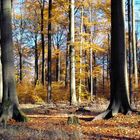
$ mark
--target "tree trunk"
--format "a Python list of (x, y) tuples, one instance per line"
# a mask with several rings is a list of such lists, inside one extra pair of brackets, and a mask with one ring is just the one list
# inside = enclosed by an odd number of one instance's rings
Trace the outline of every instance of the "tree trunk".
[(110, 76), (110, 35), (108, 33), (108, 48), (107, 61), (107, 82), (109, 80)]
[[(2, 78), (2, 70), (1, 57), (1, 41), (0, 44), (0, 104), (2, 101), (3, 91), (2, 93), (3, 89)], [(2, 26), (0, 21), (0, 23), (0, 41), (1, 39), (1, 28)], [(1, 0), (0, 2), (0, 20), (1, 18)]]
[(20, 66), (19, 70), (19, 74), (20, 82), (22, 82), (23, 76), (23, 66), (22, 61), (23, 63), (22, 58), (22, 51), (21, 44), (18, 45), (20, 45), (19, 48), (19, 68)]
[[(93, 68), (93, 55), (92, 42), (92, 27), (90, 27), (90, 46), (91, 44), (90, 49), (90, 97), (92, 101), (93, 91), (93, 78), (92, 74)], [(92, 10), (90, 7), (90, 22), (92, 22)]]
[(75, 33), (74, 30), (75, 32), (74, 27), (74, 0), (70, 0), (70, 104), (73, 105), (77, 105), (76, 89), (76, 85), (75, 74), (75, 56), (74, 41), (75, 41), (74, 37)]
[[(97, 78), (95, 76), (93, 79), (93, 95), (96, 95), (97, 93)], [(95, 68), (96, 64), (96, 56), (95, 51), (93, 54), (94, 66)]]
[(102, 92), (104, 96), (105, 92), (105, 55), (103, 55), (103, 68), (102, 66), (103, 74), (103, 81), (102, 85), (103, 84), (102, 86), (103, 90), (102, 88), (103, 91)]
[(47, 98), (47, 102), (50, 103), (51, 101), (51, 92), (52, 88), (51, 85), (52, 81), (51, 70), (51, 62), (52, 64), (51, 60), (52, 62), (51, 58), (52, 54), (51, 50), (52, 40), (52, 25), (51, 21), (52, 15), (52, 0), (49, 0), (49, 6), (48, 10), (49, 8), (48, 15), (48, 89)]
[(38, 80), (38, 51), (37, 38), (37, 34), (35, 34), (35, 41), (34, 39), (35, 47), (35, 55), (34, 53), (35, 57), (35, 86), (37, 84)]
[(60, 48), (58, 43), (57, 45), (57, 49), (59, 52), (57, 53), (56, 64), (56, 81), (58, 81), (58, 83), (61, 79), (60, 80), (61, 76), (61, 68), (60, 64), (61, 66), (60, 58)]
[(42, 51), (42, 74), (41, 81), (42, 85), (44, 85), (45, 77), (44, 79), (45, 73), (45, 69), (44, 71), (45, 65), (45, 61), (44, 63), (45, 59), (45, 48), (44, 35), (44, 9), (45, 1), (43, 0), (41, 4), (41, 37)]
[(130, 11), (131, 7), (130, 4), (130, 0), (128, 0), (128, 42), (129, 56), (129, 69), (128, 67), (129, 71), (129, 86), (130, 98), (130, 102), (131, 104), (132, 92), (132, 62), (131, 64), (132, 60), (131, 62), (132, 54), (132, 46), (131, 31), (131, 20)]
[(138, 88), (138, 73), (137, 70), (138, 72), (137, 67), (137, 61), (136, 57), (137, 59), (136, 54), (136, 43), (135, 28), (135, 15), (134, 4), (134, 0), (131, 1), (132, 13), (132, 44), (133, 58), (133, 71), (135, 82), (135, 87)]
[(82, 5), (81, 12), (81, 30), (80, 28), (81, 32), (81, 37), (80, 42), (81, 40), (80, 45), (80, 68), (79, 72), (80, 76), (79, 83), (79, 95), (78, 100), (79, 104), (81, 101), (80, 97), (82, 92), (82, 80), (81, 76), (82, 72), (82, 63), (83, 49), (83, 7)]
[(19, 36), (20, 38), (18, 46), (19, 44), (19, 76), (20, 84), (22, 82), (23, 78), (23, 60), (22, 47), (22, 43), (23, 29), (23, 17), (22, 12), (22, 8), (21, 4), (22, 6), (23, 1), (21, 1), (20, 5), (21, 7), (20, 8), (21, 19), (20, 20), (20, 35)]
[[(84, 53), (85, 57), (84, 58), (84, 62), (86, 66), (85, 67), (85, 86), (88, 92), (90, 92), (91, 88), (90, 87), (90, 70), (89, 72), (90, 68), (90, 66), (89, 68), (90, 64), (88, 62), (87, 58), (88, 59), (87, 55), (88, 57), (87, 50), (85, 50)], [(84, 29), (87, 34), (87, 29), (86, 25), (84, 25)], [(89, 38), (85, 37), (86, 40), (89, 40), (87, 39)], [(89, 50), (89, 52), (90, 52), (90, 51)], [(90, 62), (90, 61), (89, 60), (89, 62)]]
[(66, 55), (66, 68), (65, 81), (65, 88), (69, 87), (68, 86), (69, 78), (69, 58), (70, 60), (69, 55), (69, 51), (70, 53), (69, 48), (69, 41), (68, 43), (69, 39), (69, 35), (68, 33), (67, 42)]
[(115, 115), (120, 112), (120, 113), (127, 114), (131, 109), (129, 99), (128, 79), (127, 75), (127, 71), (126, 52), (125, 39), (124, 14), (125, 16), (124, 7), (124, 0), (111, 0), (111, 23), (112, 27), (111, 34), (112, 39), (111, 42), (111, 94), (110, 103), (108, 108), (107, 111), (101, 114), (94, 119), (99, 119), (103, 118), (107, 119)]
[[(5, 108), (7, 104), (7, 102), (11, 102), (13, 110), (10, 110), (10, 114), (12, 114), (13, 119), (15, 119), (17, 121), (25, 121), (26, 119), (26, 118), (22, 113), (19, 108), (19, 104), (16, 92), (15, 78), (14, 63), (13, 45), (12, 36), (12, 30), (11, 13), (11, 0), (1, 0), (1, 20), (0, 18), (1, 24), (1, 56), (2, 64), (3, 82), (3, 94), (2, 105), (1, 116), (0, 120), (3, 121), (2, 118), (5, 122), (5, 118), (3, 118), (4, 113), (5, 115)], [(9, 112), (6, 117), (6, 119), (9, 115)]]
[[(0, 103), (2, 103), (3, 92), (3, 88), (2, 75), (2, 70), (1, 57), (1, 44), (0, 47)], [(1, 38), (1, 37), (0, 36), (0, 38)]]

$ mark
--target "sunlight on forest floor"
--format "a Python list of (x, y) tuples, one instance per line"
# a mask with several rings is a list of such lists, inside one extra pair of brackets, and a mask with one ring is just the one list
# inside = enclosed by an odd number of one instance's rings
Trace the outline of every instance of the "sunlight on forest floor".
[[(8, 129), (3, 129), (1, 124), (0, 129), (1, 129), (0, 134), (0, 139), (7, 140), (62, 140), (69, 140), (69, 139), (73, 140), (104, 139), (116, 139), (140, 139), (140, 116), (134, 114), (125, 116), (121, 114), (111, 119), (107, 120), (103, 120), (89, 121), (88, 118), (92, 118), (98, 114), (100, 110), (100, 112), (106, 109), (108, 103), (103, 104), (95, 105), (95, 102), (93, 105), (89, 105), (86, 107), (84, 107), (85, 111), (84, 112), (76, 111), (79, 108), (75, 107), (71, 107), (67, 104), (63, 103), (59, 104), (42, 105), (24, 104), (21, 105), (22, 110), (26, 113), (29, 119), (29, 121), (25, 123), (20, 123), (12, 121), (14, 120), (9, 121), (7, 128)], [(79, 118), (79, 124), (77, 125), (68, 125), (67, 120), (67, 119), (70, 114), (71, 113), (72, 113)], [(92, 110), (91, 112), (88, 110)]]

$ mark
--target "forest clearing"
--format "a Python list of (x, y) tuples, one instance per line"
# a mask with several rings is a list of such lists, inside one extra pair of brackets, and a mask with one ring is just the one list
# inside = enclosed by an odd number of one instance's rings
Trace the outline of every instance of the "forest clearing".
[[(0, 135), (0, 139), (9, 140), (7, 139), (14, 140), (44, 140), (51, 139), (56, 140), (60, 139), (65, 140), (71, 139), (69, 140), (82, 140), (82, 139), (86, 140), (90, 139), (109, 140), (107, 139), (117, 140), (121, 139), (128, 140), (134, 139), (135, 140), (139, 140), (140, 136), (140, 118), (139, 116), (134, 114), (130, 115), (124, 115), (120, 114), (117, 116), (111, 119), (107, 120), (99, 120), (93, 121), (92, 119), (100, 112), (106, 109), (108, 102), (103, 100), (99, 101), (95, 100), (92, 104), (84, 107), (85, 111), (75, 111), (79, 109), (77, 108), (79, 107), (72, 107), (65, 103), (61, 102), (61, 103), (46, 105), (21, 104), (21, 109), (27, 114), (29, 121), (24, 123), (9, 121), (8, 124), (7, 129), (3, 129), (1, 125), (0, 130), (1, 128)], [(71, 113), (79, 118), (79, 123), (75, 125), (76, 124), (68, 124), (68, 116), (71, 116), (70, 112)], [(140, 110), (140, 103), (138, 107)]]

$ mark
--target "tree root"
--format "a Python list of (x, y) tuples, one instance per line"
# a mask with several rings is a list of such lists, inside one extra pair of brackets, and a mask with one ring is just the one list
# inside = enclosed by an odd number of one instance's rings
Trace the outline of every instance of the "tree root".
[(17, 106), (12, 104), (12, 102), (8, 101), (6, 101), (1, 107), (0, 117), (1, 115), (0, 119), (0, 123), (1, 121), (3, 123), (3, 127), (6, 128), (7, 124), (7, 121), (11, 119), (14, 119), (15, 121), (22, 122), (26, 122), (27, 121), (27, 117), (25, 115)]
[(111, 108), (111, 110), (107, 109), (106, 111), (96, 116), (93, 120), (98, 120), (105, 119), (109, 119), (115, 116), (119, 113), (121, 113), (125, 115), (129, 115), (133, 113), (139, 114), (140, 112), (139, 112), (135, 110), (131, 109), (124, 113), (125, 112), (119, 112), (119, 109), (116, 113), (116, 110), (112, 110)]
[(96, 116), (93, 120), (99, 120), (104, 119), (108, 119), (114, 116), (112, 116), (112, 111), (110, 110), (106, 110), (106, 111)]
[(28, 119), (27, 118), (25, 114), (15, 105), (14, 104), (13, 111), (13, 115), (12, 119), (16, 120), (18, 122), (27, 122)]

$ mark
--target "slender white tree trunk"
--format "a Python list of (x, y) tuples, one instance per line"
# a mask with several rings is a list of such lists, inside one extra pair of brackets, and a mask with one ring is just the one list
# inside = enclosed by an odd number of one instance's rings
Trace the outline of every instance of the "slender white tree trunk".
[(83, 35), (82, 37), (83, 33), (83, 7), (82, 5), (81, 12), (81, 30), (80, 28), (81, 32), (80, 30), (81, 34), (81, 37), (80, 42), (81, 40), (80, 45), (80, 67), (79, 74), (80, 72), (79, 86), (79, 97), (78, 101), (80, 104), (81, 101), (80, 96), (82, 92), (82, 80), (81, 76), (82, 72), (82, 59), (83, 51), (82, 53), (83, 49)]
[(75, 34), (74, 25), (74, 6), (75, 8), (74, 4), (74, 0), (70, 0), (70, 98), (71, 98), (70, 100), (70, 104), (73, 105), (77, 105), (76, 91), (76, 87), (75, 72), (75, 52), (74, 45), (75, 37), (74, 39)]
[[(92, 101), (93, 91), (93, 75), (92, 77), (93, 65), (92, 67), (93, 63), (93, 55), (92, 42), (92, 27), (90, 27), (90, 46), (91, 44), (90, 49), (90, 95), (91, 93), (90, 97), (91, 95), (91, 99)], [(90, 22), (92, 22), (92, 10), (90, 7)]]

